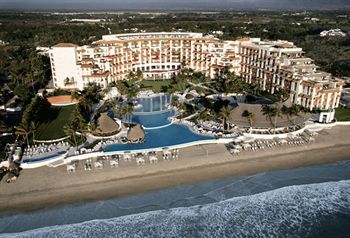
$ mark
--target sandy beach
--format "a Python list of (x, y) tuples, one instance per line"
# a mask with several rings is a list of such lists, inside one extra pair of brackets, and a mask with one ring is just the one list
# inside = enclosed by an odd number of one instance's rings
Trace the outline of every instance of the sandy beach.
[(67, 173), (66, 166), (55, 168), (44, 167), (36, 169), (23, 170), (18, 180), (10, 184), (6, 184), (4, 178), (0, 185), (0, 212), (26, 211), (72, 203), (98, 200), (123, 196), (161, 189), (182, 184), (190, 184), (229, 177), (255, 174), (268, 171), (301, 167), (350, 159), (349, 147), (350, 143), (350, 126), (336, 126), (329, 130), (324, 130), (315, 137), (316, 141), (311, 144), (299, 146), (286, 145), (257, 151), (244, 151), (238, 155), (233, 156), (229, 153), (224, 145), (211, 145), (197, 146), (181, 149), (178, 160), (161, 161), (157, 164), (147, 164), (143, 166), (137, 166), (135, 161), (123, 161), (118, 168), (111, 168), (108, 163), (103, 169), (94, 169), (90, 171), (84, 171), (82, 162), (75, 173)]

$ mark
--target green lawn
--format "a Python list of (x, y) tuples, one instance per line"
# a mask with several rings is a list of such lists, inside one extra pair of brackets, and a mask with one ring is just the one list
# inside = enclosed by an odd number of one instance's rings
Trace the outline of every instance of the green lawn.
[(170, 85), (170, 81), (168, 80), (158, 80), (160, 81), (152, 80), (142, 80), (140, 83), (142, 89), (149, 89), (154, 91), (155, 92), (161, 92), (162, 86), (168, 86)]
[(63, 128), (69, 119), (71, 114), (75, 108), (75, 104), (70, 106), (60, 107), (53, 107), (53, 106), (43, 109), (39, 112), (38, 117), (39, 126), (35, 134), (36, 140), (50, 140), (65, 137), (65, 134)]
[[(172, 83), (171, 82), (170, 80), (143, 80), (140, 82), (141, 88), (142, 89), (146, 89), (154, 91), (156, 93), (162, 92), (162, 86), (168, 86)], [(188, 85), (188, 84), (184, 82), (185, 83), (179, 83), (175, 85), (172, 85), (175, 89), (181, 91), (185, 90)]]
[(335, 117), (337, 120), (338, 121), (350, 121), (350, 109), (341, 107), (335, 109)]

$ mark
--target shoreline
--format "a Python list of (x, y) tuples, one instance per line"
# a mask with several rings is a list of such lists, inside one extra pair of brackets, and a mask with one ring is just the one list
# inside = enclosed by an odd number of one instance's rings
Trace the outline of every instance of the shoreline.
[[(255, 152), (245, 151), (237, 156), (231, 156), (223, 145), (208, 145), (185, 148), (180, 150), (181, 159), (172, 161), (162, 162), (156, 165), (149, 164), (139, 167), (129, 162), (122, 168), (108, 168), (91, 172), (79, 171), (68, 175), (65, 167), (51, 168), (47, 167), (29, 170), (24, 170), (18, 181), (12, 184), (0, 184), (2, 192), (0, 199), (0, 212), (4, 214), (10, 214), (18, 212), (25, 212), (70, 204), (117, 198), (147, 192), (154, 191), (185, 184), (194, 184), (213, 180), (239, 176), (251, 175), (264, 172), (289, 169), (336, 162), (350, 159), (349, 143), (346, 139), (350, 134), (350, 126), (339, 126), (327, 131), (325, 135), (318, 135), (314, 144), (302, 146), (285, 146)], [(209, 156), (205, 156), (206, 151), (210, 151)]]

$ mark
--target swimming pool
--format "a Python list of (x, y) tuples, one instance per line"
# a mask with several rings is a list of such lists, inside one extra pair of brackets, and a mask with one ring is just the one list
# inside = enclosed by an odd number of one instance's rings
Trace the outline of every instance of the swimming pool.
[(146, 113), (163, 111), (168, 109), (171, 102), (171, 96), (167, 94), (155, 94), (155, 95), (144, 97), (137, 98), (136, 100), (138, 104), (134, 109), (134, 113), (136, 114), (141, 113)]
[(151, 128), (163, 126), (170, 124), (169, 117), (173, 116), (175, 114), (174, 110), (170, 110), (168, 111), (161, 112), (150, 114), (134, 114), (132, 117), (132, 121), (142, 125), (146, 128)]
[[(175, 112), (174, 110), (158, 110), (158, 113), (155, 109), (163, 108), (163, 106), (158, 106), (165, 102), (164, 96), (170, 98), (168, 95), (162, 95), (158, 97), (141, 98), (142, 105), (151, 105), (150, 100), (153, 103), (158, 100), (158, 102), (155, 107), (149, 108), (147, 109), (151, 110), (146, 113), (134, 113), (132, 119), (132, 121), (143, 125), (145, 129), (145, 143), (115, 144), (107, 145), (104, 149), (105, 152), (127, 151), (167, 147), (202, 141), (204, 143), (215, 138), (212, 136), (206, 136), (195, 133), (187, 126), (179, 124), (171, 124), (169, 117), (173, 116)], [(147, 106), (142, 109), (146, 112)], [(163, 97), (163, 99), (159, 98)]]
[(191, 131), (187, 126), (178, 124), (173, 124), (157, 129), (145, 129), (145, 143), (125, 144), (114, 144), (106, 146), (104, 150), (105, 152), (120, 151), (128, 151), (145, 149), (156, 148), (160, 148), (174, 146), (188, 143), (198, 141), (207, 141), (215, 139), (211, 136), (205, 136), (197, 134)]

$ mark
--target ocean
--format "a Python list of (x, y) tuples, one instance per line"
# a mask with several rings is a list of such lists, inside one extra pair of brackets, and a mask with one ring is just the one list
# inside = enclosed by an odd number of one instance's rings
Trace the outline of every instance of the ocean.
[(140, 194), (123, 198), (80, 204), (67, 205), (62, 207), (41, 210), (29, 213), (15, 214), (1, 214), (0, 219), (0, 237), (192, 237), (341, 237), (350, 237), (350, 160), (336, 163), (288, 170), (284, 170), (219, 180), (215, 180), (199, 184), (179, 186), (158, 191)]

